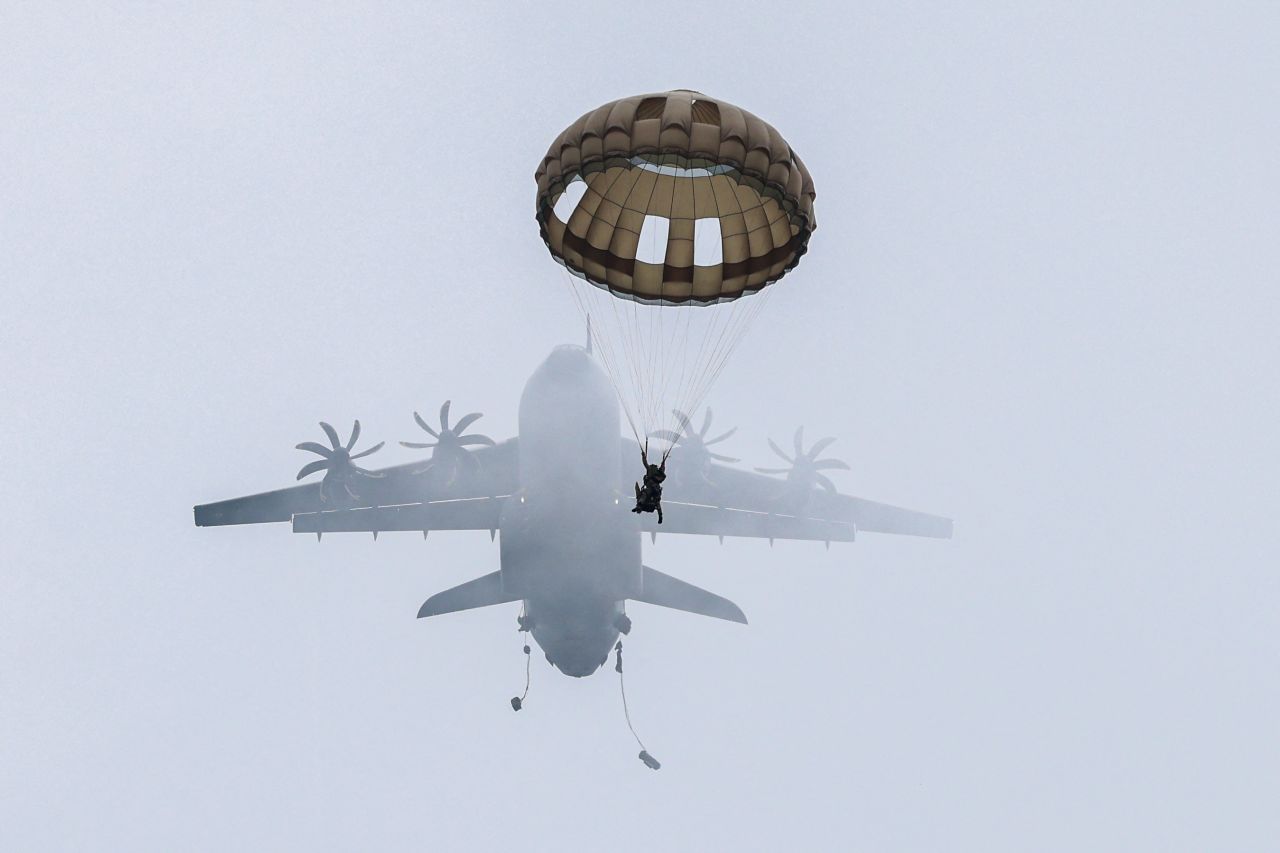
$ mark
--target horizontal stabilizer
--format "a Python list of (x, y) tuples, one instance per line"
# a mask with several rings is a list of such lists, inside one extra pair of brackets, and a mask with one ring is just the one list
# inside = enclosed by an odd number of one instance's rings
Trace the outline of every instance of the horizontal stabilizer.
[(417, 618), (421, 618), (520, 600), (520, 596), (504, 593), (500, 571), (495, 572), (472, 580), (431, 596), (420, 608)]
[(641, 594), (632, 598), (637, 601), (715, 618), (746, 624), (748, 619), (739, 607), (727, 599), (644, 565), (643, 570), (643, 586)]

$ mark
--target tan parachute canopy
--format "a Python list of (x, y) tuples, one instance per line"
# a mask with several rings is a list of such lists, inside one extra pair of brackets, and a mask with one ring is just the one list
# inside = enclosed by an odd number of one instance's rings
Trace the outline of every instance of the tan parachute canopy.
[(731, 301), (775, 282), (798, 263), (815, 228), (813, 183), (804, 165), (778, 131), (756, 116), (729, 103), (686, 90), (621, 98), (583, 115), (555, 140), (537, 170), (537, 216), (541, 233), (552, 255), (573, 273), (619, 297), (652, 304), (703, 305)]

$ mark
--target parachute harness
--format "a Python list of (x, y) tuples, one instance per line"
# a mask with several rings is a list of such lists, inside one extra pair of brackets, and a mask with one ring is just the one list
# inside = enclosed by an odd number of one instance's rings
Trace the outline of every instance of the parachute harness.
[(630, 717), (625, 688), (625, 681), (623, 673), (622, 652), (623, 647), (620, 639), (615, 645), (616, 659), (615, 670), (619, 675), (620, 693), (626, 721), (631, 734), (641, 749), (638, 757), (649, 768), (655, 770), (660, 769), (661, 765), (647, 750), (644, 744), (638, 735), (633, 725)]

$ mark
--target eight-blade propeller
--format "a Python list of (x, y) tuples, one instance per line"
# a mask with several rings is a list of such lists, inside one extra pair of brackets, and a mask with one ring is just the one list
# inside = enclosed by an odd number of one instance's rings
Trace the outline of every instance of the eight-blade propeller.
[(849, 466), (843, 461), (836, 459), (819, 459), (819, 454), (836, 440), (830, 437), (819, 440), (806, 451), (803, 447), (803, 426), (797, 429), (794, 438), (795, 457), (793, 458), (781, 450), (773, 440), (769, 438), (768, 443), (775, 453), (791, 465), (787, 468), (755, 468), (757, 472), (768, 474), (786, 474), (788, 484), (808, 491), (815, 486), (820, 486), (830, 493), (837, 493), (836, 485), (821, 471), (830, 470), (849, 470)]
[(438, 429), (432, 428), (416, 411), (413, 418), (421, 428), (435, 438), (435, 442), (422, 443), (400, 441), (401, 446), (417, 449), (433, 448), (431, 462), (413, 473), (422, 473), (429, 470), (448, 471), (447, 484), (452, 484), (464, 466), (472, 470), (478, 470), (479, 464), (466, 448), (477, 445), (495, 446), (494, 440), (483, 434), (465, 435), (466, 429), (482, 416), (481, 412), (464, 415), (453, 427), (449, 426), (449, 411), (452, 401), (445, 401), (440, 410), (440, 425)]
[(676, 450), (673, 457), (680, 465), (696, 472), (705, 482), (709, 473), (712, 462), (734, 463), (741, 460), (711, 451), (708, 447), (726, 440), (736, 433), (737, 426), (718, 436), (711, 438), (707, 437), (713, 417), (712, 410), (707, 407), (700, 430), (696, 431), (692, 428), (689, 415), (677, 409), (672, 410), (679, 424), (679, 431), (661, 430), (652, 433), (652, 437), (670, 442)]
[[(437, 440), (423, 443), (400, 441), (407, 448), (433, 450), (430, 462), (413, 473), (420, 474), (429, 471), (448, 472), (446, 485), (452, 485), (463, 467), (477, 471), (480, 465), (467, 448), (473, 446), (495, 446), (495, 440), (483, 434), (466, 434), (466, 430), (481, 417), (482, 413), (468, 413), (451, 426), (449, 420), (451, 400), (441, 405), (438, 428), (433, 428), (415, 411), (414, 418), (420, 428)], [(304, 466), (297, 475), (298, 480), (321, 471), (326, 472), (321, 487), (321, 498), (326, 500), (334, 496), (336, 488), (340, 486), (347, 497), (358, 501), (359, 495), (350, 486), (358, 477), (377, 478), (382, 476), (359, 467), (353, 461), (373, 454), (384, 446), (384, 441), (358, 453), (351, 453), (361, 433), (360, 421), (356, 420), (345, 446), (334, 428), (326, 422), (320, 423), (332, 447), (309, 441), (298, 444), (297, 448), (323, 457)], [(805, 450), (802, 425), (793, 436), (794, 456), (788, 455), (770, 438), (767, 444), (790, 466), (785, 468), (754, 468), (759, 473), (786, 476), (786, 484), (806, 493), (816, 486), (834, 494), (837, 486), (822, 472), (830, 470), (851, 470), (843, 460), (818, 457), (835, 439), (830, 437), (821, 439)], [(676, 457), (706, 480), (712, 462), (734, 463), (740, 460), (710, 450), (710, 446), (725, 441), (737, 432), (736, 427), (708, 439), (713, 413), (707, 408), (700, 429), (694, 431), (689, 414), (673, 409), (679, 425), (679, 431), (658, 430), (652, 436), (668, 441), (679, 450)]]
[(340, 485), (350, 499), (358, 499), (358, 495), (351, 488), (352, 481), (357, 477), (368, 477), (375, 478), (381, 475), (371, 473), (354, 464), (354, 460), (370, 455), (380, 449), (386, 442), (381, 442), (359, 453), (351, 454), (361, 431), (360, 422), (356, 420), (347, 443), (343, 445), (336, 430), (326, 422), (319, 423), (331, 443), (331, 449), (316, 442), (305, 442), (298, 444), (295, 448), (317, 454), (323, 458), (307, 464), (298, 473), (297, 480), (320, 471), (326, 471), (320, 490), (321, 498), (326, 500), (333, 496), (333, 489)]

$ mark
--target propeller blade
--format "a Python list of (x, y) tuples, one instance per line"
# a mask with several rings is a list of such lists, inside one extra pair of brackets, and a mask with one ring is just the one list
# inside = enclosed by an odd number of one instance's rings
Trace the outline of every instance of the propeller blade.
[(735, 434), (738, 428), (734, 427), (721, 435), (711, 439), (705, 439), (703, 443), (706, 445), (710, 445), (718, 443), (727, 439)]
[(821, 452), (837, 439), (829, 437), (820, 440), (813, 445), (806, 454), (810, 460), (816, 460)]
[(324, 422), (320, 422), (320, 426), (324, 431), (330, 440), (333, 450), (337, 450), (341, 448), (341, 442), (335, 429), (329, 424)]
[(827, 470), (851, 470), (850, 466), (841, 460), (835, 459), (825, 459), (812, 463), (811, 468), (816, 471)]
[(712, 453), (708, 453), (709, 458), (718, 462), (733, 463), (740, 462), (740, 459), (729, 457), (722, 454)]
[(451, 404), (451, 400), (447, 400), (442, 406), (440, 410), (440, 423), (442, 431), (449, 431), (449, 411)]
[(679, 440), (679, 436), (674, 431), (663, 429), (651, 433), (651, 437), (660, 439), (674, 444)]
[(482, 413), (469, 413), (459, 420), (453, 428), (454, 433), (459, 436), (463, 435), (468, 427), (477, 420), (482, 417)]
[(797, 459), (804, 456), (803, 445), (803, 434), (804, 426), (799, 426), (794, 436), (794, 446)]
[(765, 474), (789, 474), (792, 469), (780, 468), (755, 468), (754, 471)]
[(478, 445), (491, 446), (495, 446), (496, 442), (491, 438), (485, 435), (478, 434), (462, 437), (456, 443), (461, 446)]
[(814, 476), (817, 483), (830, 493), (836, 494), (838, 491), (834, 483), (827, 477), (821, 474), (815, 474)]
[(328, 460), (316, 460), (304, 466), (299, 472), (296, 479), (300, 480), (309, 475), (324, 470), (328, 467)]
[(384, 446), (385, 442), (379, 442), (379, 443), (357, 454), (350, 456), (350, 459), (355, 460), (369, 455), (379, 450)]
[(312, 452), (329, 459), (333, 457), (333, 451), (315, 442), (308, 441), (296, 445), (296, 449)]
[(360, 434), (361, 430), (360, 423), (357, 418), (354, 422), (353, 428), (349, 438), (344, 448), (349, 451), (353, 448)]
[(689, 415), (678, 409), (671, 410), (677, 419), (677, 422), (680, 428), (679, 432), (684, 433), (688, 433), (690, 430), (690, 419)]
[(709, 429), (712, 418), (712, 411), (709, 406), (706, 410), (702, 426), (699, 432), (699, 437), (704, 439)]
[(769, 445), (775, 453), (789, 463), (794, 464), (794, 460), (781, 450), (778, 446), (772, 439), (768, 439)]
[(420, 427), (434, 437), (438, 439), (439, 435), (432, 427), (428, 425), (422, 417), (415, 411), (413, 414), (415, 420)]
[(407, 448), (420, 449), (432, 448), (437, 445), (434, 443), (421, 443), (400, 441), (399, 444)]

